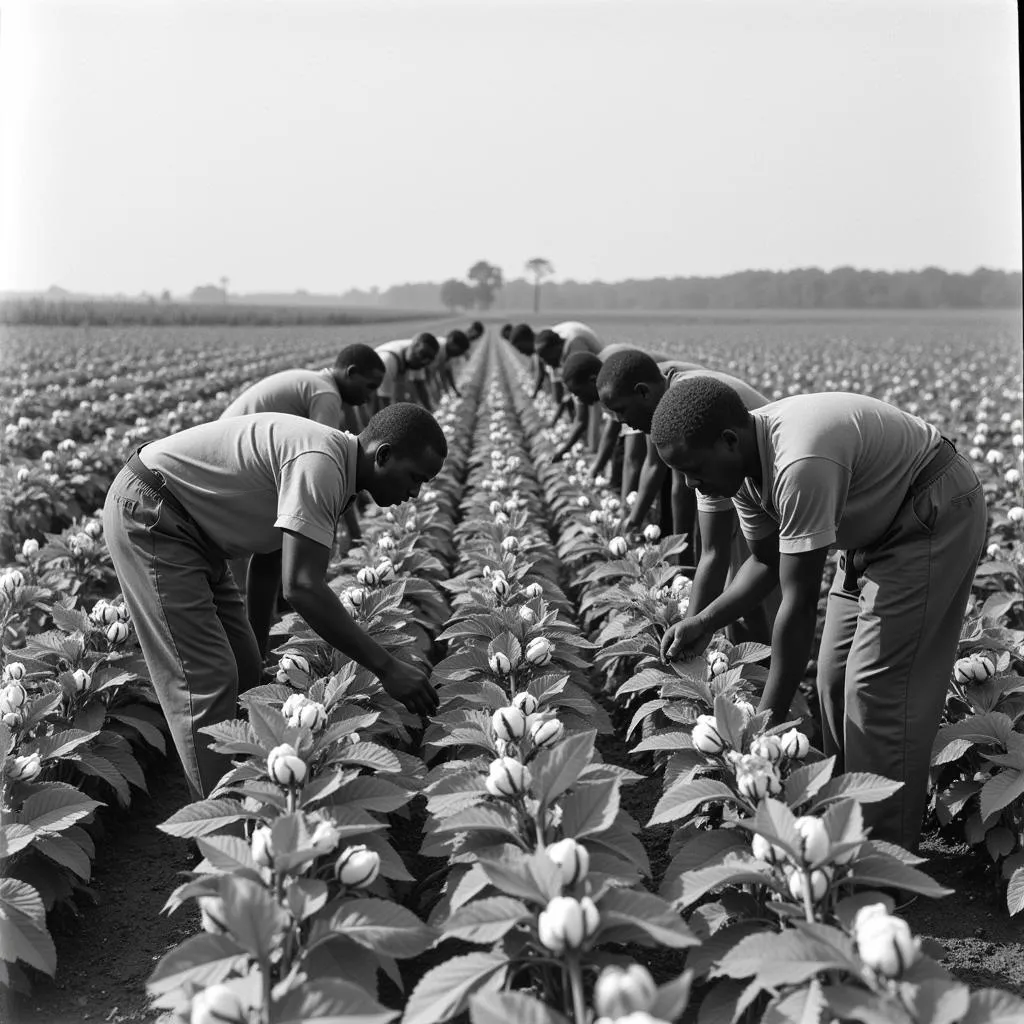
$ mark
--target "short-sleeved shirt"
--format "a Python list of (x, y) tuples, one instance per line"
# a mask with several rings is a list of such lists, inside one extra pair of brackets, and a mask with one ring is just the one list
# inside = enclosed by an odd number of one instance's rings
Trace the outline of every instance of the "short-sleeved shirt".
[(342, 400), (330, 368), (317, 371), (298, 369), (283, 371), (269, 376), (243, 391), (221, 414), (221, 418), (265, 412), (277, 412), (300, 416), (337, 428), (343, 424), (344, 413)]
[[(714, 371), (693, 364), (676, 361), (668, 361), (659, 365), (670, 388), (681, 381), (696, 377), (710, 377), (728, 385), (738, 393), (745, 407), (749, 411), (769, 404), (769, 399), (740, 379), (727, 374)], [(698, 511), (711, 512), (733, 512), (733, 500), (725, 497), (713, 497), (705, 494), (696, 490)]]
[(840, 392), (791, 396), (752, 411), (763, 479), (760, 488), (748, 478), (733, 499), (745, 538), (755, 541), (778, 531), (780, 554), (800, 553), (834, 545), (849, 550), (870, 546), (885, 534), (906, 497), (915, 476), (942, 443), (940, 435), (933, 425), (882, 401), (858, 394)]
[(279, 413), (261, 413), (222, 419), (192, 427), (146, 445), (140, 454), (144, 464), (162, 474), (169, 488), (210, 541), (228, 558), (278, 550), (282, 544), (281, 530), (288, 529), (328, 548), (333, 544), (337, 521), (355, 499), (358, 442), (355, 436), (308, 419)]
[(409, 372), (407, 361), (408, 351), (415, 339), (399, 339), (384, 343), (375, 347), (376, 352), (384, 364), (385, 368), (385, 374), (379, 387), (377, 393), (382, 396), (394, 400), (398, 383), (404, 380)]
[(602, 351), (604, 345), (591, 328), (581, 322), (567, 321), (555, 325), (551, 328), (563, 341), (562, 361), (577, 352), (590, 352), (596, 355)]

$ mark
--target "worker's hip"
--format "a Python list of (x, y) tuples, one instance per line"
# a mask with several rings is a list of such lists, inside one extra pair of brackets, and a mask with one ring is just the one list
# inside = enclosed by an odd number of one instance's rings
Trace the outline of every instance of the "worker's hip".
[(838, 568), (842, 587), (849, 591), (858, 589), (860, 576), (881, 562), (890, 563), (918, 557), (941, 558), (949, 563), (950, 570), (962, 563), (976, 563), (983, 547), (987, 521), (983, 487), (970, 463), (944, 438), (942, 446), (917, 475), (891, 524), (878, 540), (854, 551), (841, 551)]

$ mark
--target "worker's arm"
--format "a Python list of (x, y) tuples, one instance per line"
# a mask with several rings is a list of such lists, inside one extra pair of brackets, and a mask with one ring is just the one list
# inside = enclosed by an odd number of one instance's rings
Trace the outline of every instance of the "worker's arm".
[(292, 531), (283, 530), (281, 578), (283, 595), (293, 608), (320, 637), (336, 649), (375, 674), (386, 691), (412, 711), (425, 716), (437, 708), (438, 698), (425, 672), (413, 665), (395, 658), (363, 631), (345, 610), (339, 598), (325, 582), (330, 553), (328, 548)]

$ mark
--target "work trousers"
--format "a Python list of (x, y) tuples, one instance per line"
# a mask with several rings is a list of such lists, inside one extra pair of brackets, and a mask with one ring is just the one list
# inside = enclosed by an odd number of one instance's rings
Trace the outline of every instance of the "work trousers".
[(915, 485), (887, 532), (875, 544), (844, 555), (830, 591), (818, 663), (817, 686), (821, 706), (824, 753), (837, 757), (836, 772), (872, 772), (904, 783), (896, 794), (883, 802), (864, 805), (865, 823), (871, 827), (871, 836), (915, 850), (918, 845), (926, 802), (931, 750), (937, 733), (973, 578), (984, 546), (987, 518), (983, 489), (969, 463), (958, 454), (933, 478)]
[(230, 757), (210, 751), (210, 740), (199, 729), (237, 717), (237, 693), (259, 683), (261, 661), (255, 637), (245, 614), (244, 600), (223, 556), (217, 553), (192, 520), (175, 509), (153, 488), (124, 467), (111, 485), (103, 510), (105, 538), (146, 664), (194, 799), (207, 796), (230, 766)]

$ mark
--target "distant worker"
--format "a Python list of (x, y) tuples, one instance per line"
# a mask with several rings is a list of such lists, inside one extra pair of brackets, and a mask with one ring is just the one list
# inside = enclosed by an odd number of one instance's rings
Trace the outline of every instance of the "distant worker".
[(458, 396), (460, 393), (455, 383), (452, 367), (468, 350), (470, 343), (466, 332), (456, 329), (446, 335), (438, 338), (439, 350), (431, 362), (421, 369), (408, 371), (407, 380), (411, 382), (423, 381), (433, 402), (439, 402), (442, 393), (450, 392)]
[(771, 724), (785, 723), (812, 650), (823, 569), (831, 546), (841, 549), (839, 567), (829, 592), (817, 672), (824, 754), (836, 757), (835, 772), (873, 772), (905, 784), (891, 798), (862, 806), (871, 837), (916, 850), (926, 804), (932, 748), (939, 726), (972, 584), (985, 543), (987, 516), (984, 490), (969, 462), (929, 423), (880, 400), (854, 393), (798, 394), (749, 412), (736, 390), (717, 380), (696, 376), (669, 389), (654, 414), (651, 435), (663, 459), (703, 493), (732, 500), (752, 555), (719, 598), (667, 629), (661, 650), (667, 659), (701, 652), (713, 633), (757, 605), (781, 582), (782, 600), (772, 638), (772, 656), (759, 710), (771, 712)]
[(471, 344), (485, 336), (486, 330), (484, 325), (480, 320), (475, 320), (467, 327), (464, 333)]
[[(646, 512), (658, 495), (671, 511), (671, 518), (662, 515), (663, 530), (667, 524), (672, 532), (690, 535), (689, 563), (696, 566), (690, 601), (695, 613), (720, 594), (732, 574), (736, 573), (749, 554), (731, 499), (698, 493), (688, 486), (683, 474), (671, 472), (652, 441), (648, 437), (646, 458), (638, 487), (638, 497), (627, 518), (625, 529), (640, 529)], [(710, 378), (734, 388), (748, 410), (767, 406), (769, 399), (743, 381), (729, 375), (712, 371), (693, 363), (671, 360), (655, 361), (650, 355), (635, 350), (609, 357), (596, 380), (601, 402), (615, 418), (648, 436), (655, 411), (666, 393), (683, 381), (697, 377)], [(767, 644), (778, 598), (776, 593), (765, 605), (751, 610), (729, 633), (733, 643), (751, 639)]]
[(429, 411), (433, 408), (423, 379), (415, 380), (409, 378), (409, 371), (424, 369), (437, 355), (440, 347), (436, 336), (428, 332), (422, 332), (410, 339), (401, 339), (377, 345), (375, 349), (385, 365), (385, 375), (378, 389), (376, 399), (379, 408), (409, 398), (407, 391), (410, 383), (421, 405)]
[[(589, 351), (572, 353), (564, 361), (561, 368), (562, 384), (575, 401), (576, 413), (573, 428), (567, 439), (553, 455), (552, 460), (557, 463), (582, 439), (586, 438), (589, 446), (596, 454), (589, 472), (590, 478), (595, 479), (612, 461), (612, 486), (621, 488), (623, 501), (629, 492), (637, 489), (645, 456), (646, 444), (642, 434), (622, 425), (618, 419), (606, 413), (600, 405), (596, 382), (604, 362), (617, 353), (637, 349), (628, 343), (608, 343), (597, 355)], [(663, 355), (651, 353), (651, 359), (666, 360)]]
[[(238, 416), (197, 425), (137, 449), (110, 486), (103, 512), (105, 538), (153, 684), (194, 797), (208, 796), (231, 765), (231, 756), (213, 752), (202, 728), (236, 717), (238, 694), (258, 684), (278, 582), (291, 606), (326, 643), (376, 675), (387, 692), (416, 714), (427, 715), (437, 707), (437, 697), (424, 670), (386, 651), (354, 622), (325, 580), (337, 521), (363, 489), (380, 505), (391, 506), (416, 497), (422, 485), (439, 473), (448, 450), (443, 432), (429, 412), (402, 402), (377, 413), (358, 437), (304, 418), (274, 412)], [(250, 595), (255, 597), (248, 616), (226, 560), (251, 555)]]
[(513, 325), (510, 323), (504, 323), (500, 330), (500, 337), (507, 341), (510, 341), (513, 329)]
[(560, 380), (559, 369), (566, 358), (577, 352), (590, 352), (597, 355), (605, 345), (590, 327), (578, 321), (566, 321), (544, 329), (537, 333), (534, 340), (534, 350), (538, 358), (533, 394), (534, 398), (539, 391), (546, 375), (546, 367), (550, 367), (556, 380)]
[[(266, 412), (281, 413), (299, 416), (338, 429), (357, 433), (364, 427), (358, 409), (372, 398), (384, 377), (385, 367), (376, 350), (366, 344), (353, 344), (341, 349), (332, 367), (316, 371), (300, 369), (282, 371), (266, 377), (244, 390), (221, 414), (221, 419)], [(344, 512), (344, 522), (351, 541), (362, 539), (356, 507), (352, 506)], [(241, 591), (247, 593), (247, 558), (233, 561), (231, 567)]]

